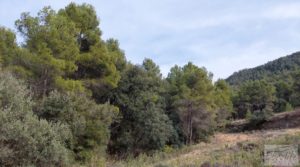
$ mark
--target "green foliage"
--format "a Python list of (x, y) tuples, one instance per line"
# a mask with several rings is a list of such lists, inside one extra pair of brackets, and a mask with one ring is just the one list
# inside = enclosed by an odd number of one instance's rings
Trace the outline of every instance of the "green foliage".
[(289, 103), (288, 102), (285, 106), (284, 112), (285, 111), (293, 111), (294, 110), (293, 106)]
[(80, 47), (80, 51), (83, 52), (88, 52), (90, 49), (90, 47), (100, 42), (100, 38), (101, 32), (99, 28), (98, 29), (99, 23), (99, 22), (97, 18), (96, 12), (93, 6), (86, 4), (78, 5), (74, 3), (70, 3), (69, 5), (59, 11), (59, 14), (64, 16), (66, 17), (74, 23), (77, 30), (76, 35), (78, 43)]
[[(23, 13), (20, 19), (15, 22), (18, 32), (24, 36), (24, 45), (18, 46), (16, 42), (16, 36), (10, 29), (0, 28), (0, 63), (5, 70), (11, 71), (19, 78), (25, 79), (34, 93), (30, 94), (24, 84), (8, 74), (0, 71), (0, 166), (70, 166), (73, 159), (80, 163), (88, 163), (92, 166), (99, 166), (104, 164), (107, 145), (109, 153), (116, 154), (123, 156), (153, 153), (157, 150), (172, 151), (173, 147), (205, 140), (216, 130), (225, 126), (233, 111), (233, 105), (236, 112), (232, 115), (238, 118), (247, 118), (253, 126), (265, 120), (271, 115), (273, 109), (277, 112), (292, 110), (293, 107), (300, 106), (300, 73), (296, 72), (300, 63), (299, 53), (279, 59), (257, 68), (244, 70), (230, 77), (226, 80), (235, 89), (234, 93), (224, 80), (219, 80), (213, 84), (212, 75), (204, 68), (200, 68), (190, 62), (183, 67), (173, 66), (167, 78), (163, 78), (159, 68), (151, 59), (145, 59), (142, 65), (133, 65), (127, 62), (124, 51), (120, 49), (119, 42), (114, 39), (103, 40), (96, 12), (93, 6), (86, 4), (79, 5), (72, 3), (57, 12), (48, 7), (43, 8), (36, 16), (32, 16), (28, 13)], [(29, 96), (34, 96), (35, 104)]]
[(275, 100), (275, 88), (271, 85), (269, 84), (265, 81), (249, 81), (242, 85), (236, 96), (235, 96), (233, 101), (234, 105), (236, 111), (235, 116), (239, 118), (245, 118), (247, 112), (250, 111), (252, 115), (256, 116), (262, 119), (265, 119), (264, 115), (265, 116), (269, 115), (268, 113), (273, 111), (273, 103)]
[(10, 60), (11, 62), (12, 56), (13, 58), (15, 53), (16, 55), (17, 47), (18, 49), (16, 42), (16, 37), (14, 33), (10, 30), (3, 27), (0, 27), (0, 63), (6, 65)]
[(183, 142), (190, 144), (197, 141), (205, 139), (211, 134), (214, 128), (215, 124), (215, 114), (212, 109), (214, 101), (213, 98), (213, 92), (214, 90), (212, 82), (211, 77), (204, 68), (200, 68), (196, 66), (191, 63), (189, 63), (182, 68), (177, 66), (172, 68), (168, 76), (167, 80), (169, 84), (168, 92), (169, 94), (167, 98), (169, 107), (169, 114), (172, 119), (174, 123), (180, 125), (176, 128), (179, 135), (183, 137)]
[(107, 50), (108, 50), (111, 57), (112, 57), (118, 71), (121, 71), (125, 69), (126, 64), (126, 60), (124, 51), (120, 49), (119, 44), (120, 43), (116, 40), (111, 38), (106, 41)]
[(300, 51), (295, 53), (278, 59), (270, 62), (266, 64), (252, 69), (248, 69), (242, 70), (230, 76), (226, 80), (233, 88), (238, 89), (246, 82), (249, 81), (260, 80), (264, 80), (276, 87), (276, 101), (274, 101), (274, 112), (280, 112), (285, 111), (286, 105), (290, 104), (294, 107), (300, 106), (299, 97), (297, 94), (299, 91), (296, 86), (300, 79), (297, 74), (300, 66)]
[(138, 154), (144, 152), (149, 152), (153, 150), (162, 149), (174, 132), (171, 122), (164, 112), (164, 100), (160, 94), (162, 93), (162, 85), (161, 74), (157, 71), (158, 67), (150, 60), (146, 59), (143, 64), (143, 66), (129, 65), (122, 75), (118, 88), (114, 89), (111, 96), (111, 102), (120, 108), (121, 120), (115, 123), (112, 127), (112, 135), (110, 145), (110, 153), (127, 154)]
[(112, 89), (116, 87), (118, 82), (120, 79), (120, 75), (119, 71), (124, 67), (125, 61), (124, 54), (119, 48), (117, 41), (111, 39), (106, 42), (101, 39), (101, 31), (98, 26), (99, 26), (99, 21), (98, 21), (95, 9), (90, 5), (87, 4), (77, 5), (74, 3), (70, 3), (66, 8), (59, 11), (59, 15), (64, 17), (74, 24), (76, 28), (76, 32), (75, 36), (78, 44), (79, 45), (80, 55), (77, 57), (76, 62), (78, 69), (71, 77), (77, 80), (82, 80), (87, 88), (89, 88), (92, 92), (97, 101), (104, 102), (107, 100), (104, 96), (106, 95), (107, 91)]
[(291, 105), (291, 98), (293, 90), (292, 85), (292, 83), (280, 81), (279, 82), (275, 84), (276, 90), (276, 96), (277, 98), (274, 104), (274, 111), (277, 112), (281, 112), (286, 111), (286, 107), (287, 105)]
[[(20, 19), (15, 22), (19, 32), (25, 37), (25, 44), (24, 46), (28, 53), (23, 53), (17, 58), (22, 60), (16, 65), (20, 66), (26, 70), (30, 71), (32, 75), (27, 78), (34, 86), (35, 91), (39, 94), (45, 96), (50, 91), (56, 87), (62, 85), (57, 85), (55, 81), (57, 77), (64, 78), (78, 69), (75, 63), (76, 58), (79, 54), (79, 48), (78, 50), (76, 39), (74, 38), (76, 31), (75, 25), (64, 17), (57, 15), (57, 13), (49, 7), (46, 7), (40, 11), (36, 17), (29, 16), (29, 13), (23, 13)], [(67, 84), (62, 87), (68, 86)]]
[(233, 111), (233, 105), (231, 99), (231, 91), (229, 85), (223, 80), (219, 80), (215, 82), (214, 87), (215, 87), (214, 92), (214, 101), (216, 113), (216, 120), (218, 127), (224, 127), (226, 124)]
[(116, 40), (112, 39), (105, 41), (101, 40), (101, 32), (95, 10), (91, 5), (84, 4), (78, 5), (71, 3), (64, 9), (62, 9), (57, 12), (48, 7), (43, 8), (36, 16), (32, 16), (28, 13), (23, 13), (20, 19), (15, 22), (18, 32), (23, 35), (25, 41), (22, 47), (17, 46), (14, 33), (1, 27), (0, 34), (1, 35), (0, 44), (1, 50), (0, 55), (3, 65), (19, 76), (29, 81), (36, 95), (45, 97), (50, 92), (55, 89), (65, 90), (70, 91), (92, 93), (96, 100), (103, 103), (107, 101), (106, 92), (116, 87), (120, 77), (120, 71), (125, 68), (126, 62), (124, 54)]
[(272, 112), (270, 110), (264, 109), (262, 110), (258, 110), (251, 112), (247, 112), (246, 116), (246, 120), (247, 119), (249, 123), (247, 128), (250, 129), (254, 129), (258, 127), (261, 123), (265, 121), (272, 116)]
[(44, 99), (42, 104), (39, 108), (38, 113), (39, 117), (46, 119), (52, 122), (63, 122), (69, 125), (71, 129), (73, 135), (72, 148), (76, 155), (76, 160), (87, 161), (91, 159), (93, 154), (97, 154), (100, 156), (104, 157), (105, 153), (106, 146), (108, 142), (110, 135), (109, 131), (109, 127), (118, 111), (116, 108), (108, 104), (104, 104), (100, 105), (96, 103), (88, 98), (83, 94), (69, 93), (65, 94), (55, 91), (50, 93), (48, 97)]
[(300, 52), (297, 52), (290, 55), (269, 62), (263, 65), (250, 69), (245, 69), (235, 73), (226, 79), (226, 80), (229, 84), (234, 86), (238, 86), (246, 82), (246, 81), (255, 80), (267, 79), (267, 80), (272, 82), (276, 82), (276, 80), (287, 81), (287, 79), (289, 79), (290, 74), (298, 70), (300, 65)]
[(39, 120), (34, 114), (33, 116), (32, 107), (33, 103), (30, 97), (30, 94), (22, 82), (18, 81), (9, 74), (1, 73), (0, 76), (0, 122), (0, 166), (65, 166), (70, 163), (71, 159), (69, 150), (66, 148), (67, 144), (71, 137), (71, 134), (68, 127), (59, 123), (55, 124), (51, 124), (44, 120)]
[(293, 84), (292, 83), (292, 88), (293, 92), (291, 96), (291, 102), (293, 106), (300, 106), (300, 71), (297, 71), (294, 75), (294, 79), (295, 77)]

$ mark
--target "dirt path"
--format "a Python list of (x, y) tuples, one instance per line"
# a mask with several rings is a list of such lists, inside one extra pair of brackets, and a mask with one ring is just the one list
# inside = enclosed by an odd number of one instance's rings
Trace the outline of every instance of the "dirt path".
[(197, 160), (198, 161), (203, 159), (203, 161), (207, 159), (215, 151), (223, 149), (226, 147), (230, 147), (235, 145), (240, 142), (254, 142), (260, 140), (266, 139), (270, 139), (285, 135), (292, 135), (298, 133), (300, 133), (300, 128), (296, 128), (298, 129), (291, 129), (273, 130), (255, 131), (244, 133), (219, 133), (215, 134), (210, 143), (201, 143), (192, 147), (191, 150), (190, 150), (185, 153), (180, 154), (176, 157), (165, 161), (163, 164), (182, 164), (182, 162), (190, 162), (190, 163)]

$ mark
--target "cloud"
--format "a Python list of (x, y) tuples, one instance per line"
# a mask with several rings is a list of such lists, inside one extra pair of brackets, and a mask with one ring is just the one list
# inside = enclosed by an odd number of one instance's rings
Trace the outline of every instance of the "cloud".
[(214, 80), (218, 79), (221, 76), (228, 76), (232, 74), (232, 71), (238, 71), (242, 69), (248, 68), (252, 68), (266, 63), (270, 61), (286, 55), (295, 51), (295, 49), (293, 48), (287, 50), (285, 49), (270, 46), (269, 44), (264, 41), (258, 41), (244, 48), (236, 48), (237, 52), (230, 56), (225, 56), (219, 57), (213, 60), (209, 60), (203, 63), (207, 68), (213, 71), (215, 71), (215, 76)]
[[(153, 59), (161, 68), (162, 73), (166, 76), (170, 68), (176, 64), (183, 65), (189, 61), (193, 61), (196, 65), (208, 67), (206, 68), (215, 74), (215, 78), (225, 78), (235, 71), (245, 68), (253, 67), (274, 59), (294, 52), (299, 49), (300, 34), (300, 2), (293, 0), (284, 0), (264, 1), (258, 0), (248, 1), (244, 0), (228, 1), (188, 0), (184, 1), (178, 0), (157, 0), (149, 1), (129, 0), (109, 1), (101, 0), (97, 1), (89, 0), (77, 0), (74, 2), (81, 3), (86, 2), (91, 4), (95, 7), (100, 19), (100, 27), (103, 32), (103, 38), (106, 39), (112, 37), (119, 40), (121, 48), (124, 49), (128, 60), (134, 63), (141, 63), (145, 57)], [(43, 6), (50, 5), (56, 10), (63, 7), (72, 1), (66, 0), (45, 0), (41, 1), (29, 0), (21, 5), (19, 0), (11, 0), (9, 1), (0, 1), (0, 16), (1, 24), (13, 28), (15, 19), (19, 18), (21, 12), (28, 11), (35, 15)]]
[(300, 17), (300, 2), (295, 2), (291, 3), (287, 3), (285, 5), (284, 3), (274, 6), (267, 10), (264, 14), (265, 17), (271, 19), (299, 19)]

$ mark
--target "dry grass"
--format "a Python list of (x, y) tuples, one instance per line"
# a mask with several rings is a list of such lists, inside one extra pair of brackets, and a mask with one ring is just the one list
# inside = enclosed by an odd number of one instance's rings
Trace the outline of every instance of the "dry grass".
[[(117, 167), (124, 167), (128, 166), (133, 167), (160, 167), (172, 167), (199, 166), (205, 162), (209, 162), (225, 164), (229, 164), (232, 166), (261, 166), (262, 164), (261, 156), (262, 148), (260, 148), (264, 143), (277, 141), (283, 138), (284, 142), (286, 137), (297, 136), (300, 142), (300, 128), (296, 129), (271, 130), (257, 131), (253, 131), (245, 133), (218, 133), (214, 135), (211, 139), (209, 143), (202, 143), (177, 150), (167, 154), (163, 153), (159, 153), (151, 157), (143, 155), (135, 159), (129, 159), (125, 161), (112, 163), (110, 162), (108, 166)], [(247, 147), (248, 145), (258, 147), (258, 148), (250, 150), (245, 150), (241, 147)], [(235, 161), (235, 165), (231, 164)]]
[(276, 130), (258, 131), (254, 131), (246, 133), (218, 133), (214, 136), (210, 142), (211, 143), (201, 143), (197, 145), (194, 146), (194, 150), (188, 153), (180, 155), (177, 157), (167, 160), (164, 164), (172, 166), (181, 166), (191, 164), (200, 164), (204, 162), (209, 160), (213, 154), (221, 150), (234, 147), (240, 143), (255, 143), (264, 140), (274, 139), (282, 136), (291, 135), (295, 135), (300, 133), (300, 129), (286, 129), (282, 130)]

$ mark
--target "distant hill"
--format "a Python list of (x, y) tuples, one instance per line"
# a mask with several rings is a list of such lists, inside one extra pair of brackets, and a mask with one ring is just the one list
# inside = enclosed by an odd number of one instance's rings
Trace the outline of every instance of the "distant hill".
[(297, 52), (292, 54), (269, 62), (263, 65), (254, 68), (241, 70), (241, 71), (236, 72), (227, 78), (226, 80), (229, 84), (233, 86), (237, 86), (247, 81), (252, 80), (257, 80), (264, 79), (269, 80), (272, 82), (278, 80), (284, 80), (291, 76), (290, 74), (294, 72), (299, 69), (300, 69), (300, 52)]

